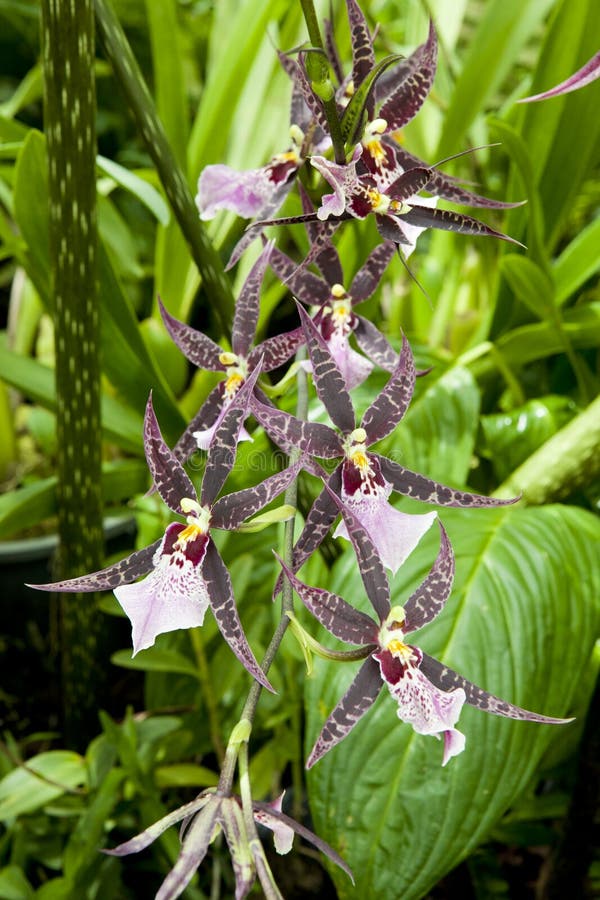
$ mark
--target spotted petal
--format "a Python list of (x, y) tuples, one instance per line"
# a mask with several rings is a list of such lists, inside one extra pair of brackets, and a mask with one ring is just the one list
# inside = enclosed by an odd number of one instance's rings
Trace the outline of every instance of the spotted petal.
[(365, 17), (356, 0), (346, 0), (348, 14), (350, 25), (353, 62), (352, 71), (352, 80), (355, 88), (358, 88), (368, 74), (375, 67), (375, 58), (372, 40)]
[(218, 500), (212, 509), (211, 518), (211, 524), (220, 529), (231, 530), (236, 528), (249, 517), (255, 514), (284, 491), (297, 476), (305, 461), (301, 458), (283, 471), (270, 476), (258, 485), (236, 492), (227, 495)]
[(488, 236), (498, 238), (520, 246), (524, 246), (518, 241), (494, 229), (482, 222), (469, 216), (442, 209), (428, 208), (423, 205), (411, 205), (410, 211), (400, 216), (401, 222), (421, 228), (429, 227), (477, 236)]
[(174, 900), (181, 895), (191, 880), (194, 874), (206, 855), (209, 846), (214, 838), (220, 811), (220, 801), (215, 797), (211, 802), (206, 804), (202, 810), (193, 819), (186, 833), (181, 850), (175, 864), (163, 882), (154, 900)]
[(309, 586), (299, 580), (284, 562), (275, 554), (298, 596), (307, 608), (328, 631), (336, 637), (348, 643), (359, 645), (377, 644), (378, 626), (373, 619), (357, 610), (349, 604), (340, 596), (328, 590)]
[(379, 284), (384, 273), (396, 250), (395, 244), (391, 242), (385, 242), (376, 247), (356, 274), (348, 292), (352, 300), (353, 306), (366, 300), (373, 294)]
[(265, 271), (269, 261), (273, 246), (273, 242), (268, 242), (252, 267), (240, 291), (235, 307), (235, 312), (232, 330), (232, 348), (235, 355), (246, 357), (255, 336), (259, 313), (259, 293)]
[(343, 452), (342, 442), (337, 432), (325, 424), (302, 421), (287, 413), (267, 406), (254, 398), (251, 402), (251, 409), (253, 414), (277, 445), (287, 453), (292, 449), (297, 448), (309, 455), (324, 458), (333, 458), (341, 456)]
[(221, 382), (212, 390), (198, 412), (189, 424), (173, 448), (173, 454), (181, 463), (185, 463), (198, 449), (198, 442), (195, 433), (208, 431), (214, 426), (223, 406), (224, 382)]
[(298, 311), (304, 331), (313, 371), (314, 384), (320, 399), (328, 411), (333, 422), (342, 432), (349, 433), (355, 427), (355, 414), (352, 402), (345, 386), (344, 377), (336, 365), (328, 346), (311, 319), (301, 306), (297, 304)]
[(310, 768), (331, 749), (350, 733), (358, 722), (374, 703), (382, 686), (381, 676), (377, 664), (373, 658), (369, 656), (362, 665), (346, 693), (339, 702), (326, 721), (306, 763), (306, 769)]
[(201, 626), (209, 603), (209, 599), (202, 573), (201, 563), (205, 556), (210, 539), (204, 534), (191, 538), (181, 550), (176, 543), (184, 531), (184, 525), (174, 523), (168, 527), (153, 560), (154, 568), (146, 578), (139, 582), (119, 586), (114, 589), (115, 596), (132, 623), (133, 655), (153, 645), (157, 635), (175, 630)]
[(447, 487), (420, 474), (410, 471), (399, 464), (385, 457), (377, 456), (383, 476), (391, 483), (393, 490), (411, 498), (427, 503), (448, 507), (478, 507), (482, 508), (509, 505), (518, 502), (519, 498), (502, 499), (480, 495)]
[(212, 438), (201, 490), (201, 501), (203, 505), (211, 505), (215, 499), (228, 476), (233, 466), (235, 459), (237, 444), (244, 420), (249, 414), (249, 407), (255, 385), (262, 367), (258, 365), (249, 375), (242, 386), (229, 404)]
[(518, 102), (522, 103), (538, 101), (565, 94), (579, 89), (589, 84), (600, 77), (600, 50), (587, 63), (571, 76), (551, 89), (535, 95), (520, 99)]
[(451, 758), (464, 750), (465, 736), (454, 728), (465, 701), (465, 691), (460, 687), (448, 692), (440, 689), (428, 679), (425, 673), (418, 666), (404, 665), (386, 649), (374, 654), (381, 670), (381, 675), (398, 705), (397, 715), (402, 721), (411, 725), (416, 733), (426, 735), (436, 735), (444, 738), (444, 753), (442, 766)]
[(437, 67), (437, 39), (433, 22), (430, 21), (429, 34), (426, 42), (416, 49), (397, 71), (402, 75), (396, 82), (396, 86), (390, 91), (394, 72), (393, 70), (384, 83), (389, 95), (379, 110), (379, 116), (386, 120), (389, 131), (394, 131), (404, 127), (419, 111), (432, 87)]
[(166, 328), (172, 339), (186, 357), (198, 368), (213, 371), (225, 371), (225, 367), (220, 361), (221, 347), (201, 332), (171, 316), (159, 299), (159, 308)]
[(392, 432), (401, 420), (409, 407), (413, 394), (416, 375), (413, 356), (407, 338), (403, 336), (402, 349), (395, 369), (385, 387), (364, 413), (361, 424), (366, 432), (369, 445), (380, 440)]
[(399, 355), (390, 344), (383, 334), (366, 318), (358, 316), (358, 324), (354, 331), (355, 338), (362, 351), (378, 366), (390, 372), (396, 368)]
[(434, 658), (423, 653), (421, 669), (431, 682), (442, 690), (448, 691), (457, 688), (464, 690), (467, 703), (482, 710), (493, 714), (510, 718), (548, 724), (567, 724), (574, 720), (570, 718), (556, 718), (546, 716), (521, 708), (499, 698), (478, 687), (457, 673)]
[[(345, 389), (349, 391), (361, 384), (367, 379), (373, 368), (373, 363), (357, 352), (350, 346), (349, 336), (335, 328), (330, 338), (326, 341), (327, 347), (336, 366), (343, 378)], [(331, 407), (334, 395), (328, 393), (328, 403)]]
[(152, 404), (152, 394), (147, 403), (144, 424), (144, 446), (148, 465), (155, 485), (162, 499), (173, 512), (181, 514), (181, 499), (186, 498), (196, 498), (196, 492), (180, 461), (167, 445), (162, 437)]
[(152, 568), (154, 555), (162, 541), (158, 540), (149, 546), (134, 552), (122, 560), (96, 572), (59, 582), (43, 584), (28, 584), (27, 586), (37, 590), (52, 591), (69, 593), (92, 592), (111, 590), (119, 585), (131, 582), (137, 578), (148, 573)]
[(323, 177), (334, 190), (333, 194), (324, 195), (316, 216), (321, 220), (327, 220), (330, 216), (339, 217), (346, 211), (347, 198), (355, 192), (358, 181), (356, 170), (356, 163), (362, 154), (362, 145), (357, 145), (352, 158), (346, 165), (341, 165), (320, 156), (311, 157), (311, 164)]
[(298, 265), (280, 250), (274, 248), (271, 257), (270, 265), (281, 280), (287, 284), (291, 292), (300, 300), (307, 305), (320, 305), (328, 300), (330, 293), (330, 287), (324, 279), (305, 269), (298, 273)]
[(439, 553), (433, 566), (425, 579), (404, 605), (406, 620), (403, 631), (408, 633), (422, 627), (435, 618), (442, 610), (450, 594), (454, 576), (454, 557), (449, 539), (442, 525), (438, 520), (441, 536), (441, 544)]
[(275, 693), (273, 688), (258, 664), (249, 646), (243, 630), (235, 604), (230, 576), (214, 544), (210, 540), (203, 565), (203, 573), (211, 607), (220, 631), (234, 653), (247, 670), (262, 686)]
[(299, 347), (304, 345), (305, 339), (303, 328), (299, 327), (288, 332), (276, 335), (261, 342), (250, 354), (248, 358), (248, 366), (251, 371), (257, 365), (261, 356), (263, 360), (262, 370), (266, 372), (272, 371), (285, 363), (292, 357)]
[(277, 165), (274, 160), (267, 165), (259, 169), (237, 171), (226, 165), (220, 164), (207, 166), (200, 175), (196, 200), (201, 219), (206, 220), (212, 219), (219, 210), (227, 209), (244, 218), (253, 218), (261, 215), (266, 206), (272, 207), (276, 200), (278, 208), (290, 188), (289, 180), (294, 176), (298, 168), (298, 164)]
[(204, 792), (194, 800), (182, 806), (158, 820), (143, 831), (127, 841), (111, 849), (103, 849), (104, 854), (114, 856), (123, 856), (139, 852), (147, 847), (170, 827), (184, 819), (200, 811), (209, 801), (213, 795), (212, 791)]

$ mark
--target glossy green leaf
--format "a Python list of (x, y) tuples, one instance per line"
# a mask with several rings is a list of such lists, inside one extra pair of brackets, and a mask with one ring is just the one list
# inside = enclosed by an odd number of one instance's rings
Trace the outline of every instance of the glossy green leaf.
[(507, 413), (482, 416), (481, 422), (485, 443), (482, 453), (491, 460), (497, 480), (503, 481), (540, 446), (553, 435), (576, 414), (576, 406), (570, 398), (556, 395), (535, 399)]
[(79, 754), (64, 750), (57, 750), (42, 753), (26, 761), (26, 765), (13, 770), (0, 781), (0, 820), (5, 821), (41, 808), (47, 803), (87, 783), (87, 775), (85, 761)]
[[(442, 747), (431, 737), (418, 735), (396, 717), (395, 703), (385, 691), (353, 732), (310, 771), (309, 795), (316, 831), (344, 855), (356, 875), (355, 889), (333, 871), (340, 898), (400, 897), (404, 900), (417, 900), (486, 838), (496, 823), (531, 781), (549, 746), (562, 739), (564, 726), (547, 726), (509, 720), (464, 707), (459, 724), (466, 737), (466, 750), (442, 769)], [(562, 506), (540, 508), (460, 511), (445, 510), (442, 516), (455, 550), (458, 565), (454, 590), (442, 614), (413, 639), (415, 643), (485, 689), (520, 706), (553, 716), (585, 715), (578, 688), (588, 667), (600, 624), (600, 574), (597, 563), (600, 522), (584, 510)], [(315, 678), (307, 682), (307, 750), (354, 674), (345, 667), (317, 661)], [(424, 576), (435, 555), (438, 537), (428, 534), (394, 580), (392, 602), (402, 603)], [(367, 609), (354, 558), (347, 552), (334, 571), (332, 589)]]
[(402, 465), (453, 486), (464, 486), (467, 481), (478, 423), (479, 407), (479, 390), (470, 372), (465, 368), (453, 367), (429, 385), (432, 375), (423, 376), (424, 389), (412, 403), (402, 422), (393, 434), (376, 448)]
[(169, 208), (159, 192), (153, 186), (130, 170), (109, 159), (99, 155), (96, 159), (96, 166), (107, 175), (118, 185), (129, 192), (148, 208), (160, 223), (164, 225), (168, 223), (170, 218)]

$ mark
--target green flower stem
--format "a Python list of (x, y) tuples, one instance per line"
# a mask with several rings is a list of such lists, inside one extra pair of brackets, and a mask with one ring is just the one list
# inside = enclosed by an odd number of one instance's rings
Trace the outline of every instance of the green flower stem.
[[(64, 579), (99, 568), (102, 562), (103, 546), (101, 479), (99, 319), (96, 285), (97, 230), (95, 165), (96, 151), (96, 116), (93, 0), (80, 0), (77, 4), (42, 0), (42, 22), (45, 130), (47, 137), (49, 172), (49, 237), (54, 315), (56, 358), (58, 512), (60, 541), (55, 578)], [(63, 713), (67, 741), (73, 746), (84, 746), (97, 729), (97, 696), (105, 667), (99, 645), (102, 622), (92, 598), (67, 593), (58, 599)]]
[[(321, 97), (328, 124), (334, 152), (335, 161), (342, 166), (346, 163), (346, 156), (343, 137), (334, 94), (329, 99)], [(313, 0), (300, 0), (304, 17), (311, 42), (314, 48), (324, 52), (324, 46)]]
[[(249, 727), (245, 741), (249, 741), (253, 721), (262, 687), (257, 681), (253, 681), (237, 725), (234, 728), (228, 744), (219, 782), (218, 790), (223, 793), (231, 793), (240, 744), (239, 729), (242, 724), (248, 723)], [(290, 621), (287, 613), (293, 613), (293, 591), (290, 583), (284, 578), (283, 584), (282, 603), (280, 620), (265, 653), (261, 666), (262, 670), (267, 674), (278, 651)], [(298, 394), (296, 411), (298, 418), (305, 419), (308, 411), (308, 396), (306, 374), (300, 366), (297, 375)], [(294, 518), (285, 522), (284, 541), (284, 560), (289, 567), (293, 566)], [(285, 491), (285, 504), (296, 507), (297, 499), (297, 478)], [(303, 347), (295, 356), (298, 362), (305, 356)], [(300, 455), (298, 451), (290, 456), (290, 463), (294, 462)]]
[(524, 462), (495, 492), (494, 496), (504, 498), (522, 494), (522, 502), (528, 505), (538, 505), (560, 499), (589, 484), (600, 475), (600, 396), (574, 419), (547, 441)]
[(212, 684), (202, 636), (199, 628), (192, 628), (189, 633), (198, 669), (198, 675), (202, 696), (207, 710), (211, 742), (219, 763), (223, 762), (225, 755), (225, 749), (222, 740), (218, 706), (215, 700), (216, 693)]
[(210, 299), (225, 334), (229, 333), (234, 309), (234, 299), (219, 256), (207, 235), (201, 222), (184, 174), (181, 169), (166, 136), (164, 128), (157, 114), (155, 106), (123, 30), (109, 0), (94, 0), (98, 28), (107, 55), (116, 77), (122, 88), (148, 152), (154, 163), (168, 199), (203, 281), (205, 290)]

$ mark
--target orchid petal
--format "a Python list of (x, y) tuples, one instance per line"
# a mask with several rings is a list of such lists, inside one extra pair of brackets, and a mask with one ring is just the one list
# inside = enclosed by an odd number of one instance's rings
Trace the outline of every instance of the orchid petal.
[[(384, 570), (385, 561), (381, 555), (380, 542), (374, 538), (373, 533), (378, 534), (376, 530), (370, 529), (361, 517), (364, 512), (364, 506), (348, 500), (345, 496), (344, 481), (342, 476), (342, 500), (332, 493), (332, 497), (343, 517), (333, 537), (343, 536), (351, 541), (356, 555), (362, 580), (368, 597), (380, 620), (384, 620), (390, 612), (390, 596), (388, 580)], [(378, 527), (383, 532), (386, 526), (386, 521), (380, 521)], [(361, 515), (356, 514), (357, 506)], [(368, 513), (366, 518), (370, 521)], [(330, 489), (326, 484), (326, 490)]]
[[(345, 389), (349, 391), (361, 384), (367, 379), (373, 368), (373, 363), (358, 353), (350, 346), (348, 336), (335, 329), (326, 343), (328, 349), (333, 360), (343, 379)], [(327, 393), (328, 401), (330, 405), (334, 394)]]
[(239, 356), (246, 357), (255, 336), (259, 314), (259, 296), (261, 284), (269, 261), (273, 246), (273, 242), (268, 242), (249, 272), (240, 291), (235, 307), (235, 312), (232, 330), (232, 347), (233, 353)]
[(106, 855), (121, 856), (139, 852), (147, 847), (170, 827), (185, 818), (193, 815), (201, 810), (215, 794), (211, 791), (204, 793), (194, 800), (182, 806), (155, 822), (139, 834), (111, 849), (102, 849)]
[(255, 880), (256, 873), (253, 856), (250, 850), (249, 836), (247, 831), (241, 806), (236, 798), (230, 797), (225, 797), (221, 800), (219, 817), (227, 843), (235, 877), (235, 900), (242, 900), (249, 892)]
[(258, 664), (249, 646), (242, 627), (234, 600), (230, 576), (213, 542), (209, 541), (203, 566), (203, 573), (212, 611), (220, 631), (233, 652), (251, 675), (264, 687), (275, 694), (274, 689)]
[(362, 154), (362, 146), (358, 144), (349, 163), (344, 165), (340, 165), (321, 156), (313, 156), (310, 161), (312, 166), (317, 170), (334, 190), (333, 194), (323, 195), (321, 206), (317, 211), (317, 215), (320, 220), (326, 220), (331, 216), (340, 217), (346, 210), (347, 197), (352, 194), (359, 182), (356, 170), (356, 163)]
[(378, 625), (373, 619), (357, 610), (349, 604), (340, 596), (328, 590), (309, 586), (299, 580), (275, 552), (276, 557), (281, 565), (295, 592), (307, 608), (328, 631), (336, 637), (348, 643), (359, 645), (377, 644)]
[(357, 89), (375, 65), (375, 58), (372, 40), (365, 17), (356, 0), (346, 0), (351, 36), (353, 66), (352, 71), (352, 80), (354, 85)]
[(390, 89), (393, 71), (385, 83), (388, 96), (379, 111), (379, 116), (387, 121), (389, 131), (395, 131), (405, 126), (415, 116), (422, 106), (432, 87), (437, 67), (437, 41), (435, 29), (431, 20), (427, 41), (416, 49), (399, 70), (400, 78), (395, 88)]
[(192, 483), (179, 460), (166, 444), (162, 436), (152, 405), (152, 395), (150, 394), (146, 408), (144, 423), (144, 446), (147, 462), (154, 483), (162, 499), (169, 508), (176, 513), (181, 514), (181, 499), (186, 498), (196, 498), (196, 492)]
[[(271, 820), (275, 820), (282, 826), (287, 827), (314, 846), (345, 872), (354, 881), (351, 870), (347, 864), (335, 850), (328, 844), (311, 831), (304, 826), (288, 816), (272, 804), (268, 804), (259, 802), (254, 802), (253, 807), (256, 819), (262, 822), (262, 819), (258, 819), (256, 812), (264, 812)], [(272, 828), (272, 824), (262, 823), (267, 825), (267, 827)]]
[(450, 594), (454, 576), (454, 557), (449, 539), (442, 525), (438, 520), (441, 536), (441, 545), (436, 561), (425, 579), (404, 605), (406, 620), (403, 631), (408, 633), (422, 627), (435, 618), (442, 610)]
[(158, 540), (147, 547), (134, 552), (122, 560), (96, 572), (55, 583), (39, 584), (27, 584), (28, 587), (38, 590), (66, 593), (95, 592), (111, 590), (119, 585), (130, 582), (140, 576), (145, 575), (152, 569), (154, 556), (162, 540)]
[[(363, 494), (360, 489), (351, 495), (342, 487), (342, 498), (345, 509), (352, 513), (367, 533), (383, 565), (395, 574), (431, 526), (438, 515), (434, 512), (423, 515), (411, 515), (400, 512), (387, 502), (393, 487), (386, 482), (383, 487), (375, 485), (368, 494)], [(338, 526), (333, 536), (351, 539), (345, 519)], [(380, 618), (385, 618), (386, 612)]]
[(253, 803), (253, 814), (255, 821), (273, 832), (274, 844), (277, 854), (284, 855), (291, 851), (293, 845), (294, 833), (294, 829), (289, 825), (274, 815), (274, 812), (282, 814), (282, 801), (285, 791), (275, 800), (270, 803), (262, 803), (264, 804)]
[(401, 420), (409, 407), (413, 394), (416, 375), (413, 356), (407, 338), (403, 336), (402, 350), (399, 356), (397, 365), (385, 387), (364, 413), (360, 426), (366, 431), (368, 444), (377, 442), (392, 432)]
[(113, 592), (132, 624), (133, 655), (153, 645), (157, 635), (175, 630), (201, 626), (209, 603), (209, 599), (202, 573), (202, 561), (206, 555), (209, 539), (206, 533), (190, 538), (183, 550), (178, 548), (177, 542), (184, 529), (183, 525), (175, 523), (168, 527), (153, 560), (154, 568), (146, 578), (141, 581), (116, 587)]
[(440, 689), (428, 679), (424, 672), (418, 667), (410, 664), (404, 665), (386, 649), (372, 655), (379, 664), (383, 681), (387, 684), (391, 695), (398, 703), (397, 715), (400, 720), (411, 725), (417, 734), (444, 736), (444, 766), (451, 756), (463, 751), (465, 743), (465, 737), (454, 728), (466, 699), (464, 690), (460, 688), (448, 692)]
[(306, 769), (310, 768), (340, 741), (345, 738), (374, 703), (380, 691), (382, 684), (380, 672), (374, 659), (370, 657), (365, 660), (347, 691), (327, 719), (306, 763)]
[(320, 305), (328, 299), (330, 294), (330, 288), (326, 281), (308, 270), (304, 270), (297, 275), (298, 265), (280, 250), (274, 248), (271, 256), (270, 265), (281, 281), (287, 284), (291, 292), (300, 300), (308, 305)]
[(385, 457), (377, 456), (384, 477), (392, 484), (393, 490), (406, 496), (424, 502), (446, 507), (478, 507), (483, 508), (510, 505), (518, 502), (519, 498), (501, 499), (472, 493), (448, 487), (405, 468), (399, 464)]
[(355, 427), (355, 414), (352, 402), (344, 384), (344, 377), (336, 365), (325, 341), (308, 315), (298, 303), (297, 308), (305, 335), (310, 358), (313, 368), (313, 376), (314, 384), (320, 399), (327, 409), (334, 424), (343, 432), (348, 433)]
[(196, 870), (203, 860), (210, 844), (214, 838), (220, 810), (220, 802), (214, 802), (207, 804), (193, 820), (189, 827), (176, 863), (163, 882), (154, 900), (174, 900), (181, 895), (191, 880)]
[(251, 409), (254, 416), (281, 449), (288, 453), (296, 447), (308, 455), (324, 458), (333, 458), (341, 456), (343, 452), (342, 441), (336, 431), (324, 424), (301, 421), (292, 415), (265, 405), (255, 398), (251, 401)]
[[(519, 246), (525, 246), (518, 241), (488, 226), (484, 223), (472, 217), (446, 210), (431, 208), (427, 208), (423, 205), (411, 205), (410, 211), (400, 216), (401, 223), (423, 228), (431, 227), (476, 236), (488, 236), (498, 238)], [(424, 202), (419, 198), (421, 204)]]
[(302, 458), (283, 471), (272, 475), (256, 486), (235, 492), (219, 499), (213, 507), (211, 513), (211, 524), (218, 529), (231, 530), (236, 528), (245, 520), (257, 512), (282, 493), (297, 476), (303, 466), (304, 461)]
[(272, 371), (285, 363), (292, 357), (299, 347), (304, 345), (305, 339), (303, 329), (299, 327), (288, 332), (276, 335), (261, 342), (250, 354), (248, 358), (248, 366), (251, 371), (257, 364), (260, 358), (264, 358), (262, 370), (266, 372)]
[(582, 67), (576, 72), (568, 78), (554, 87), (541, 93), (520, 99), (519, 103), (535, 102), (557, 96), (563, 95), (581, 88), (591, 83), (600, 77), (600, 50)]
[(159, 307), (164, 324), (171, 338), (184, 355), (198, 368), (213, 371), (224, 371), (225, 367), (219, 359), (223, 351), (215, 342), (201, 332), (171, 316), (159, 299)]
[(243, 218), (253, 218), (260, 215), (267, 204), (271, 204), (275, 197), (279, 198), (282, 187), (288, 187), (287, 183), (295, 174), (299, 166), (291, 163), (277, 165), (276, 158), (265, 166), (254, 170), (237, 171), (226, 165), (220, 164), (207, 166), (201, 173), (198, 183), (198, 191), (196, 202), (202, 220), (212, 219), (219, 210), (226, 209), (234, 212)]
[(373, 294), (379, 284), (384, 273), (396, 250), (394, 242), (385, 242), (376, 247), (356, 274), (348, 292), (352, 299), (353, 306), (366, 300)]
[(499, 698), (478, 687), (457, 673), (434, 658), (423, 653), (423, 659), (421, 663), (421, 670), (434, 685), (445, 691), (457, 688), (464, 690), (467, 703), (489, 713), (514, 719), (551, 724), (567, 724), (574, 720), (570, 718), (556, 718), (546, 716), (521, 708)]
[(358, 316), (358, 324), (354, 331), (355, 338), (362, 351), (378, 366), (390, 372), (394, 370), (398, 363), (399, 355), (390, 344), (382, 333), (366, 318)]
[(248, 376), (245, 382), (232, 399), (218, 424), (210, 443), (210, 450), (201, 487), (201, 505), (211, 505), (215, 499), (232, 469), (235, 459), (237, 444), (244, 420), (249, 414), (249, 406), (255, 385), (261, 370), (260, 364)]
[(212, 390), (203, 404), (183, 433), (173, 448), (173, 454), (181, 463), (185, 463), (195, 452), (198, 448), (196, 433), (210, 430), (218, 418), (223, 406), (224, 382), (221, 382)]

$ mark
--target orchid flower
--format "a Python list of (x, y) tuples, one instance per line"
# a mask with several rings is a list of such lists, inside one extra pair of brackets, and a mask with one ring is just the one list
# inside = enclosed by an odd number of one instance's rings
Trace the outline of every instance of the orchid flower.
[[(230, 852), (236, 880), (235, 899), (241, 900), (249, 893), (257, 875), (267, 897), (283, 900), (274, 879), (262, 846), (255, 834), (248, 833), (240, 798), (233, 796), (222, 796), (212, 788), (200, 794), (196, 799), (162, 818), (128, 841), (105, 853), (117, 857), (139, 852), (147, 847), (172, 825), (183, 821), (181, 832), (181, 850), (177, 861), (156, 894), (156, 900), (174, 900), (181, 895), (205, 857), (209, 846), (220, 833), (224, 834)], [(282, 855), (291, 851), (294, 832), (312, 844), (352, 878), (351, 870), (335, 850), (311, 831), (282, 812), (281, 797), (271, 803), (252, 802), (252, 811), (255, 822), (273, 831), (275, 850)]]
[[(272, 243), (268, 243), (252, 268), (242, 287), (235, 309), (231, 343), (232, 351), (224, 350), (203, 333), (176, 319), (160, 304), (161, 313), (166, 327), (172, 339), (186, 357), (199, 368), (226, 373), (226, 380), (215, 387), (201, 408), (174, 447), (173, 452), (180, 461), (185, 462), (197, 448), (209, 451), (217, 430), (231, 402), (262, 358), (262, 371), (270, 371), (280, 366), (291, 357), (304, 340), (301, 328), (269, 338), (251, 349), (259, 317), (259, 297), (260, 285), (273, 248)], [(238, 438), (242, 441), (253, 440), (243, 427)]]
[[(381, 332), (367, 319), (356, 314), (353, 309), (372, 295), (395, 251), (395, 245), (389, 241), (376, 247), (356, 274), (348, 290), (344, 288), (344, 278), (340, 259), (332, 243), (328, 241), (315, 261), (322, 273), (321, 277), (304, 268), (298, 269), (297, 264), (275, 247), (271, 253), (270, 265), (282, 281), (286, 282), (295, 296), (308, 307), (318, 306), (313, 320), (328, 347), (337, 366), (343, 375), (346, 388), (350, 390), (363, 382), (371, 372), (374, 363), (392, 372), (398, 360), (398, 355)], [(355, 352), (350, 346), (349, 339), (352, 333), (369, 359)], [(301, 189), (305, 211), (312, 208), (308, 195)], [(307, 227), (311, 238), (321, 223), (308, 223)]]
[(388, 581), (370, 536), (352, 513), (339, 504), (354, 545), (364, 586), (378, 617), (378, 621), (357, 610), (336, 593), (303, 584), (283, 562), (282, 567), (300, 599), (326, 629), (340, 640), (363, 646), (365, 660), (346, 693), (327, 719), (307, 761), (308, 769), (348, 734), (373, 704), (384, 684), (398, 705), (397, 714), (400, 720), (411, 725), (416, 733), (444, 738), (442, 766), (465, 748), (465, 736), (455, 727), (464, 703), (500, 716), (548, 724), (565, 724), (573, 720), (544, 716), (521, 708), (490, 694), (407, 641), (408, 635), (430, 622), (441, 612), (451, 591), (454, 574), (454, 558), (449, 540), (440, 522), (441, 547), (434, 565), (425, 579), (404, 605), (391, 606)]
[[(408, 515), (393, 508), (388, 501), (393, 491), (426, 503), (454, 507), (485, 507), (511, 504), (514, 500), (500, 500), (450, 488), (410, 470), (387, 458), (369, 451), (369, 446), (390, 434), (403, 418), (412, 398), (416, 374), (412, 353), (405, 337), (396, 366), (386, 386), (366, 410), (358, 426), (351, 399), (330, 351), (314, 323), (302, 308), (298, 305), (312, 366), (315, 387), (336, 428), (320, 423), (304, 422), (285, 412), (267, 407), (254, 397), (251, 402), (252, 413), (276, 443), (287, 453), (294, 446), (307, 455), (324, 459), (343, 458), (328, 479), (327, 485), (353, 513), (370, 535), (385, 566), (395, 573), (434, 521), (436, 514)], [(307, 516), (304, 528), (294, 548), (293, 568), (296, 572), (323, 540), (338, 514), (337, 507), (326, 486), (315, 501)], [(336, 532), (336, 536), (348, 537), (343, 521)]]
[(535, 102), (563, 95), (581, 89), (600, 77), (600, 51), (599, 51), (579, 69), (565, 80), (551, 88), (541, 93), (522, 98), (516, 102), (522, 103)]
[[(156, 488), (163, 500), (174, 513), (186, 517), (185, 523), (171, 522), (160, 540), (95, 573), (52, 584), (29, 585), (39, 590), (66, 592), (88, 592), (112, 590), (131, 622), (134, 654), (153, 645), (157, 635), (179, 629), (201, 626), (207, 609), (210, 605), (220, 631), (234, 653), (254, 678), (269, 690), (273, 689), (255, 659), (244, 634), (235, 603), (229, 574), (210, 535), (211, 528), (234, 530), (282, 492), (297, 475), (301, 467), (301, 461), (256, 486), (216, 499), (233, 465), (238, 432), (248, 411), (249, 400), (260, 370), (259, 365), (240, 390), (219, 425), (208, 459), (199, 496), (179, 460), (164, 442), (149, 397), (144, 422), (144, 443), (147, 462)], [(143, 581), (134, 582), (141, 575), (147, 576)]]

